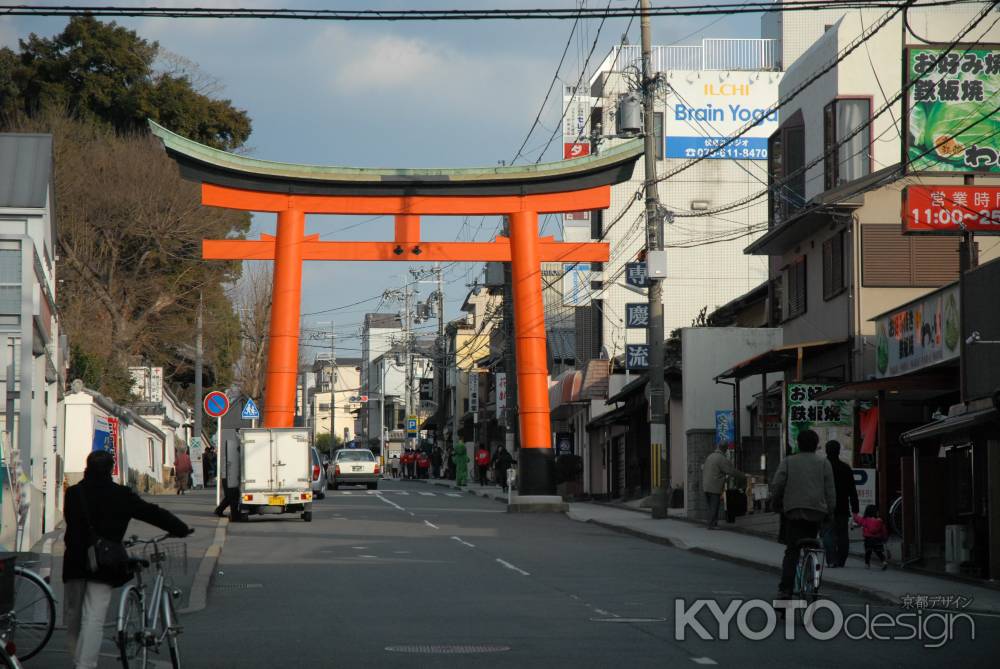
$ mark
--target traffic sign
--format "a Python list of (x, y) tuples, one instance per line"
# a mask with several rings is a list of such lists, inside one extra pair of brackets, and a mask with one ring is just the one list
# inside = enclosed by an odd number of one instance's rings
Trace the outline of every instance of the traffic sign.
[(418, 431), (418, 421), (416, 416), (410, 416), (407, 420), (407, 424), (406, 422), (408, 436), (416, 436)]
[(248, 398), (243, 408), (241, 418), (247, 420), (255, 420), (260, 418), (260, 414), (257, 406), (252, 398)]
[(230, 407), (230, 402), (226, 394), (220, 391), (212, 391), (205, 396), (203, 404), (205, 410), (208, 415), (215, 418), (219, 418), (225, 415), (228, 411)]

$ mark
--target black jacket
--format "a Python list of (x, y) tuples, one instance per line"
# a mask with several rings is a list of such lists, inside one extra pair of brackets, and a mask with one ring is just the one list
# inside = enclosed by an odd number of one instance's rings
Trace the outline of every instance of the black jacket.
[(849, 465), (838, 458), (828, 458), (833, 468), (836, 496), (836, 506), (835, 515), (846, 516), (859, 513), (859, 501), (854, 481), (853, 470)]
[(87, 478), (66, 490), (64, 514), (66, 524), (63, 569), (63, 581), (88, 578), (86, 551), (91, 542), (90, 532), (84, 511), (82, 494), (85, 494), (90, 520), (97, 535), (108, 540), (121, 541), (125, 536), (130, 520), (134, 518), (144, 521), (176, 536), (187, 536), (190, 532), (188, 526), (179, 518), (165, 509), (145, 501), (128, 488), (115, 483), (108, 478), (103, 480)]

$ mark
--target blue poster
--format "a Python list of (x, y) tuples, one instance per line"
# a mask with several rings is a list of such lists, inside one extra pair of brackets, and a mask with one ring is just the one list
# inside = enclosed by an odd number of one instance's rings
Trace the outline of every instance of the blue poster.
[(109, 452), (113, 451), (110, 438), (111, 436), (111, 427), (109, 421), (104, 417), (95, 417), (94, 422), (94, 430), (92, 444), (92, 451), (104, 450)]
[(734, 411), (730, 410), (715, 411), (715, 446), (725, 448), (733, 448), (735, 439)]

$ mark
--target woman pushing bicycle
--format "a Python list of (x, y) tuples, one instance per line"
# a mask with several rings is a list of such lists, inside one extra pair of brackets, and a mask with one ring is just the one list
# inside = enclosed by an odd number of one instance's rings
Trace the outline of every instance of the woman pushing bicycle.
[(113, 588), (123, 585), (131, 578), (131, 568), (122, 541), (132, 518), (149, 523), (177, 537), (186, 537), (194, 531), (175, 515), (156, 505), (145, 501), (127, 487), (116, 484), (111, 478), (115, 460), (108, 451), (94, 451), (88, 456), (83, 481), (67, 489), (65, 500), (65, 550), (63, 566), (63, 579), (65, 586), (65, 616), (68, 633), (69, 651), (76, 669), (96, 669), (103, 635), (102, 629)]

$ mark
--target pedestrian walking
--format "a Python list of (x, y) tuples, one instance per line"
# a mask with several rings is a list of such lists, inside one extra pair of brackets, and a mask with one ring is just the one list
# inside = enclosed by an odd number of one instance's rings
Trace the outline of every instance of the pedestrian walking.
[(888, 529), (885, 523), (879, 516), (877, 505), (872, 504), (866, 506), (863, 518), (855, 512), (854, 520), (862, 529), (864, 539), (865, 551), (864, 557), (866, 569), (870, 569), (872, 552), (880, 559), (882, 571), (887, 569), (888, 564), (885, 546), (888, 535)]
[(432, 451), (431, 458), (432, 476), (436, 479), (441, 478), (441, 471), (443, 459), (442, 454), (442, 450), (440, 446), (435, 446)]
[(228, 439), (223, 442), (222, 462), (221, 485), (223, 496), (221, 501), (214, 511), (215, 515), (222, 517), (228, 507), (230, 520), (234, 522), (241, 520), (240, 501), (240, 490), (241, 468), (239, 439)]
[(833, 520), (823, 528), (823, 538), (828, 567), (845, 567), (850, 548), (849, 525), (852, 514), (859, 514), (859, 502), (852, 468), (839, 457), (841, 447), (838, 441), (832, 440), (826, 443), (825, 448), (826, 455), (833, 469), (836, 497), (836, 508), (833, 515)]
[(456, 486), (463, 486), (467, 484), (469, 458), (466, 449), (466, 445), (460, 441), (455, 444), (453, 457)]
[(427, 479), (429, 475), (430, 465), (431, 463), (430, 458), (426, 452), (421, 450), (417, 456), (416, 462), (417, 474), (418, 478), (423, 479)]
[(745, 479), (745, 475), (736, 468), (722, 450), (721, 446), (717, 446), (715, 450), (707, 457), (703, 465), (702, 486), (708, 508), (706, 527), (711, 530), (716, 529), (722, 492), (725, 488), (726, 475)]
[(390, 459), (390, 467), (391, 475), (393, 479), (398, 479), (400, 475), (400, 459), (398, 454), (394, 453)]
[(181, 447), (175, 453), (175, 472), (176, 494), (181, 495), (190, 487), (190, 479), (193, 472), (193, 466), (190, 457), (187, 452), (187, 447)]
[(503, 492), (507, 493), (508, 485), (508, 471), (512, 462), (512, 458), (504, 445), (498, 445), (496, 452), (493, 459), (494, 475), (495, 478), (502, 488)]
[(828, 459), (816, 455), (819, 439), (818, 435), (811, 430), (803, 430), (797, 436), (799, 453), (786, 457), (779, 465), (771, 487), (772, 497), (782, 511), (785, 521), (784, 538), (785, 548), (779, 590), (780, 595), (786, 597), (791, 595), (799, 549), (799, 542), (804, 539), (815, 539), (822, 523), (832, 515), (836, 507), (836, 494), (832, 467)]
[(120, 569), (112, 567), (99, 568), (90, 560), (91, 549), (98, 540), (120, 545), (132, 519), (142, 520), (177, 537), (186, 537), (193, 531), (181, 519), (163, 508), (145, 501), (127, 487), (116, 484), (111, 478), (115, 460), (108, 451), (93, 451), (87, 458), (83, 480), (67, 489), (64, 502), (65, 534), (65, 549), (63, 562), (64, 608), (68, 647), (75, 669), (92, 669), (97, 667), (103, 636), (103, 627), (113, 589), (131, 580), (131, 571), (126, 561)]
[(479, 485), (485, 487), (488, 483), (488, 479), (487, 475), (491, 459), (489, 451), (484, 444), (477, 449), (475, 457), (478, 474)]
[(217, 453), (215, 448), (210, 443), (203, 452), (202, 457), (203, 482), (206, 488), (213, 484), (215, 476), (216, 463)]

